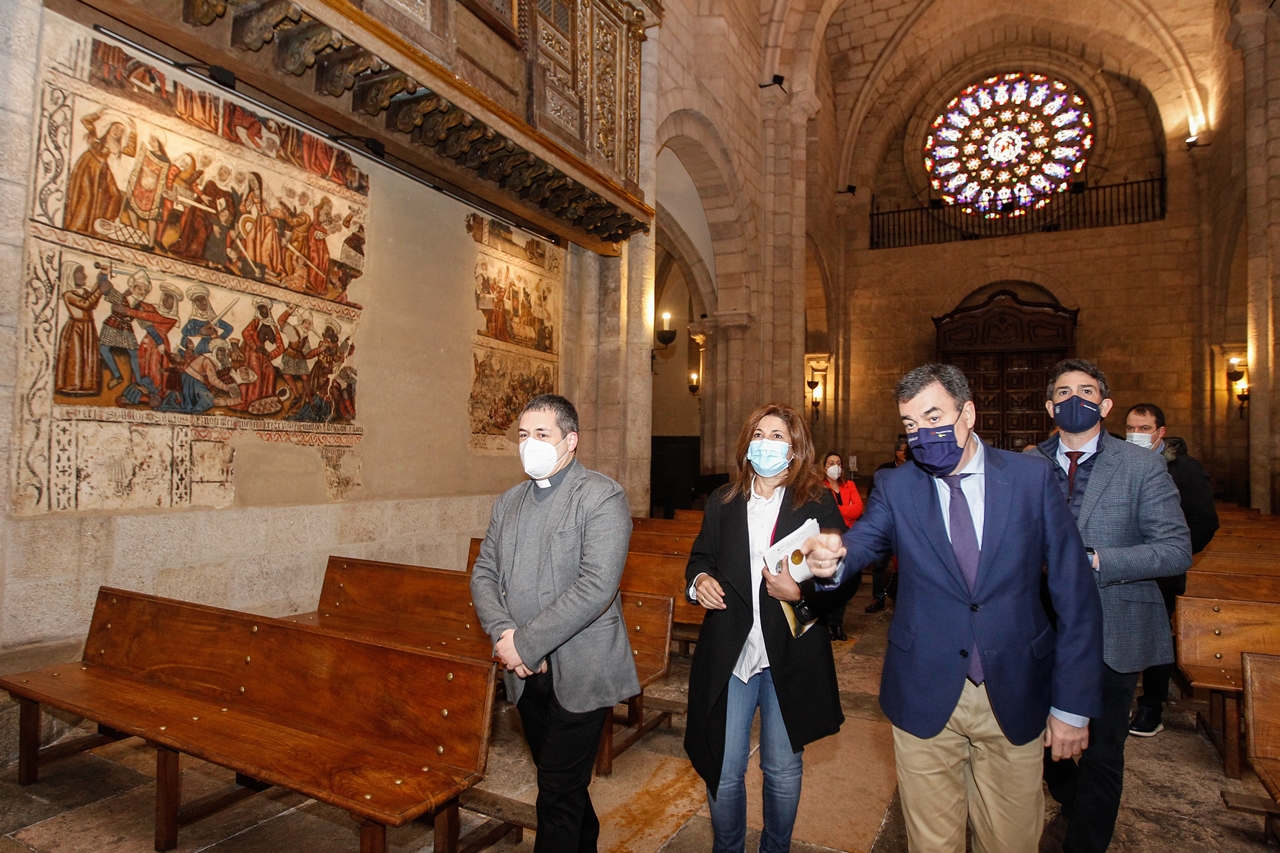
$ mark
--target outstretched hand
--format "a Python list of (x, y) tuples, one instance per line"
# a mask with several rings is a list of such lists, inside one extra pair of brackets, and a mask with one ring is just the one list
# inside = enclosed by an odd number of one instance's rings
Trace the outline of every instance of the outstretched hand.
[(805, 555), (809, 569), (817, 578), (828, 578), (834, 576), (846, 552), (840, 534), (830, 533), (822, 533), (809, 538), (800, 548)]

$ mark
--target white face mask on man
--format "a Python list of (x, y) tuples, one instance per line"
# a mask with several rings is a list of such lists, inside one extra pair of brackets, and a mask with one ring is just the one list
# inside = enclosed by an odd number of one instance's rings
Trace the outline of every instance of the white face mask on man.
[(554, 445), (531, 437), (524, 439), (519, 446), (519, 453), (525, 473), (534, 480), (545, 480), (550, 476), (560, 459), (557, 450), (569, 437), (566, 437)]
[(1151, 434), (1130, 432), (1126, 434), (1126, 441), (1127, 441), (1145, 449), (1153, 449), (1153, 443)]

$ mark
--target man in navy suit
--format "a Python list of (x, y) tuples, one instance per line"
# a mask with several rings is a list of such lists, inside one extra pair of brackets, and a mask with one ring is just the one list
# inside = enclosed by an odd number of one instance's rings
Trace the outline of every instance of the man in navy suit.
[[(811, 571), (838, 584), (849, 567), (863, 566), (892, 550), (899, 560), (899, 592), (881, 682), (880, 705), (893, 724), (898, 783), (911, 851), (964, 853), (967, 822), (975, 829), (974, 849), (1020, 853), (1036, 849), (1043, 826), (1042, 755), (1046, 745), (1055, 759), (1077, 759), (1088, 745), (1088, 720), (1100, 714), (1103, 670), (1101, 604), (1084, 545), (1049, 465), (1044, 460), (987, 447), (974, 432), (977, 415), (966, 378), (955, 366), (931, 364), (912, 370), (897, 384), (896, 395), (915, 463), (879, 473), (863, 519), (842, 538), (826, 533), (806, 542)], [(1058, 623), (1052, 628), (1039, 598), (1042, 570), (1046, 572)]]

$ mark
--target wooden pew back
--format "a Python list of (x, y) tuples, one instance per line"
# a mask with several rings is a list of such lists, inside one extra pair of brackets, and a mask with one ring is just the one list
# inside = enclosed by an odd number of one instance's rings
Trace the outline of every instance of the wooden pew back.
[(1243, 653), (1245, 692), (1246, 729), (1250, 757), (1280, 761), (1280, 657), (1254, 653)]
[(622, 614), (627, 628), (640, 685), (643, 689), (666, 675), (668, 669), (670, 640), (674, 599), (668, 595), (657, 595), (623, 589), (620, 593)]
[(413, 631), (422, 630), (427, 626), (441, 634), (466, 638), (487, 648), (491, 647), (491, 640), (482, 629), (471, 598), (470, 573), (450, 570), (331, 556), (327, 566), (318, 609), (320, 613), (378, 623), (394, 628)]
[(673, 533), (665, 531), (639, 530), (633, 530), (628, 550), (632, 552), (639, 552), (680, 556), (687, 560), (697, 533)]
[(1201, 598), (1213, 598), (1280, 603), (1280, 575), (1251, 575), (1236, 573), (1227, 573), (1192, 571), (1187, 573), (1187, 588), (1184, 595)]
[(482, 775), (486, 760), (494, 665), (407, 649), (382, 646), (279, 620), (103, 587), (99, 594), (86, 644), (84, 661), (146, 682), (208, 697), (224, 704), (269, 717), (312, 734), (326, 733), (411, 754), (435, 750), (441, 764)]
[(1221, 536), (1215, 535), (1213, 539), (1204, 549), (1204, 553), (1241, 555), (1242, 556), (1280, 561), (1280, 539), (1254, 536), (1250, 535), (1227, 535)]
[(673, 620), (676, 624), (701, 625), (705, 610), (700, 606), (689, 603), (685, 596), (685, 571), (688, 561), (688, 557), (637, 552), (629, 552), (621, 584), (624, 590), (672, 596), (674, 600)]
[(632, 519), (633, 525), (633, 535), (637, 532), (650, 532), (692, 536), (695, 537), (701, 531), (702, 519), (692, 520), (636, 517)]
[(1207, 549), (1193, 556), (1192, 570), (1196, 571), (1256, 575), (1280, 575), (1280, 559), (1249, 553), (1232, 553), (1228, 551), (1216, 551)]
[(700, 510), (694, 510), (676, 509), (674, 512), (674, 520), (697, 520), (700, 524), (704, 516), (704, 511)]
[(1241, 687), (1241, 652), (1254, 652), (1268, 654), (1280, 654), (1280, 604), (1180, 596), (1177, 600), (1177, 648), (1179, 665), (1196, 685), (1238, 691)]

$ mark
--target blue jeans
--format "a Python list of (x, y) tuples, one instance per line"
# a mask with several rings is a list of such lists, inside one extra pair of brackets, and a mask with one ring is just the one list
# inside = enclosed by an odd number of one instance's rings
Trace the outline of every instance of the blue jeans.
[(715, 840), (713, 853), (740, 853), (744, 850), (746, 827), (746, 801), (745, 778), (749, 756), (752, 721), (759, 706), (761, 719), (760, 760), (763, 777), (763, 809), (764, 825), (758, 853), (785, 853), (789, 850), (801, 792), (803, 750), (793, 752), (777, 699), (770, 669), (766, 668), (745, 684), (731, 674), (728, 687), (725, 750), (717, 796), (708, 798)]

